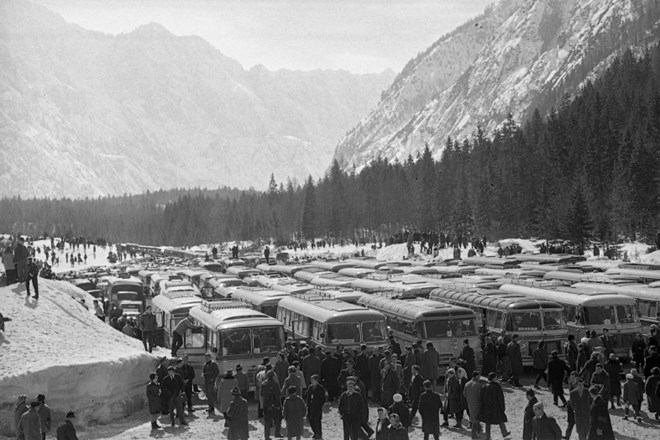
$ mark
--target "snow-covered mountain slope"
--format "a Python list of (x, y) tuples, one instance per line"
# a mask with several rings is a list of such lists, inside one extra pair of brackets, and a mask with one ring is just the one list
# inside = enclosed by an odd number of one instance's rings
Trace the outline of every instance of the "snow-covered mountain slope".
[(336, 142), (377, 103), (380, 93), (391, 83), (394, 73), (388, 72), (378, 75), (356, 75), (341, 71), (270, 71), (258, 66), (247, 71), (236, 61), (227, 57), (199, 37), (177, 37), (157, 23), (146, 24), (129, 33), (115, 36), (89, 31), (65, 22), (60, 16), (25, 0), (3, 0), (0, 4), (0, 164), (0, 195), (85, 196), (139, 192), (149, 189), (198, 186), (215, 187), (223, 185), (265, 189), (272, 172), (280, 182), (294, 176), (301, 182), (310, 174), (317, 177), (323, 173), (331, 159)]
[(461, 138), (471, 135), (479, 125), (489, 134), (511, 113), (516, 121), (523, 121), (536, 108), (544, 112), (560, 102), (564, 95), (574, 93), (581, 83), (604, 69), (610, 59), (624, 48), (649, 44), (657, 38), (660, 8), (654, 0), (502, 0), (479, 16), (445, 36), (409, 63), (383, 95), (379, 105), (340, 141), (334, 156), (345, 167), (359, 169), (376, 157), (404, 160), (409, 154), (415, 155), (428, 144), (438, 159), (448, 136)]

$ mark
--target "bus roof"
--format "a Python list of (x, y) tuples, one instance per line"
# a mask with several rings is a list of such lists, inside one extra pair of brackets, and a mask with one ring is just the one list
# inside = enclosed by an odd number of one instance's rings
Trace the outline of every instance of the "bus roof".
[(648, 285), (640, 284), (630, 284), (624, 285), (581, 282), (574, 285), (571, 287), (588, 290), (611, 292), (629, 296), (638, 299), (656, 301), (660, 301), (660, 288), (656, 287), (649, 287)]
[(435, 318), (451, 318), (464, 319), (475, 318), (474, 312), (468, 308), (431, 300), (427, 299), (413, 299), (409, 300), (391, 299), (377, 295), (364, 295), (358, 302), (358, 303), (377, 310), (385, 314), (392, 314), (413, 320), (423, 320)]
[(500, 291), (516, 293), (537, 298), (541, 298), (556, 302), (563, 305), (594, 307), (608, 305), (632, 305), (636, 302), (633, 298), (602, 291), (588, 291), (584, 289), (578, 289), (571, 287), (558, 287), (551, 289), (546, 289), (510, 284), (505, 284), (500, 287)]
[(535, 254), (518, 254), (515, 258), (521, 262), (537, 262), (540, 264), (571, 264), (576, 263), (582, 261), (586, 261), (586, 257), (578, 255), (568, 254), (544, 254), (539, 253)]
[(279, 304), (279, 308), (295, 312), (321, 322), (353, 322), (359, 320), (384, 320), (384, 316), (379, 312), (367, 308), (363, 306), (338, 300), (328, 299), (318, 299), (318, 297), (310, 295), (309, 300), (304, 299), (306, 294), (284, 297)]
[(501, 310), (516, 310), (520, 311), (525, 310), (552, 309), (563, 310), (562, 306), (555, 302), (533, 298), (523, 295), (514, 294), (503, 292), (498, 289), (484, 290), (486, 289), (477, 289), (469, 291), (464, 291), (442, 288), (434, 290), (429, 297), (434, 300), (438, 300), (457, 301), (463, 303), (485, 308)]
[(481, 266), (502, 267), (500, 268), (509, 267), (515, 267), (518, 265), (519, 261), (515, 259), (511, 258), (487, 257), (485, 256), (474, 256), (463, 259), (461, 264)]
[(282, 298), (291, 295), (287, 292), (255, 287), (249, 287), (238, 287), (233, 290), (231, 297), (234, 299), (242, 300), (249, 303), (257, 306), (277, 304)]
[(155, 296), (152, 300), (152, 306), (164, 311), (170, 314), (174, 314), (186, 312), (192, 307), (201, 303), (202, 299), (197, 296), (192, 296), (188, 295), (184, 296), (171, 298), (166, 295), (161, 294)]
[(327, 261), (318, 260), (310, 262), (310, 266), (323, 269), (324, 270), (336, 272), (341, 269), (355, 267), (355, 265), (349, 262), (336, 260), (334, 261)]
[(190, 316), (205, 326), (213, 330), (219, 330), (225, 328), (257, 327), (270, 326), (282, 326), (281, 322), (265, 314), (252, 309), (237, 301), (226, 301), (212, 302), (202, 301), (202, 303), (190, 309)]
[(379, 268), (387, 265), (387, 262), (378, 260), (371, 258), (350, 258), (344, 261), (347, 263), (349, 263), (357, 267), (371, 269), (375, 270)]

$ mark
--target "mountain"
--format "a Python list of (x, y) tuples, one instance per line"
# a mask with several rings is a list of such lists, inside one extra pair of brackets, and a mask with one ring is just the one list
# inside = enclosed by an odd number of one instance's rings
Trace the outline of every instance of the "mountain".
[(294, 178), (301, 182), (309, 175), (319, 177), (327, 168), (338, 139), (377, 103), (381, 92), (391, 83), (394, 73), (356, 75), (343, 71), (270, 71), (260, 66), (245, 70), (237, 61), (227, 57), (204, 40), (195, 36), (176, 37), (158, 23), (146, 24), (129, 33), (114, 36), (83, 29), (44, 8), (23, 0), (0, 1), (0, 162), (0, 195), (81, 197), (133, 193), (162, 188), (230, 186), (265, 189), (272, 172), (278, 181)]
[(600, 74), (614, 56), (630, 46), (641, 47), (657, 40), (659, 33), (660, 5), (654, 0), (502, 0), (482, 14), (443, 37), (409, 63), (384, 93), (378, 105), (338, 143), (334, 156), (345, 169), (361, 169), (366, 164), (378, 157), (401, 161), (420, 152), (428, 145), (436, 158), (440, 157), (447, 137), (462, 138), (469, 136), (479, 127), (489, 135), (511, 114), (516, 121), (525, 121), (537, 107), (543, 114), (561, 103), (563, 98), (576, 92), (585, 81)]

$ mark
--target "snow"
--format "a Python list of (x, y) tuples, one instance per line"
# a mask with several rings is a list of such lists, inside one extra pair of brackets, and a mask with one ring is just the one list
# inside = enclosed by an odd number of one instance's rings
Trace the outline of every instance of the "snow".
[(498, 241), (499, 245), (503, 248), (515, 243), (519, 245), (522, 249), (522, 253), (539, 253), (539, 248), (531, 240), (516, 238), (515, 239), (511, 238), (512, 239), (503, 239)]
[(79, 302), (84, 298), (91, 307), (93, 297), (67, 282), (39, 279), (40, 295), (39, 300), (27, 299), (25, 285), (15, 285), (0, 288), (0, 312), (12, 321), (6, 322), (6, 331), (0, 337), (0, 435), (12, 435), (13, 409), (16, 396), (26, 393), (31, 401), (39, 393), (45, 394), (57, 423), (61, 423), (64, 414), (71, 409), (76, 411), (78, 424), (106, 422), (128, 415), (144, 405), (144, 386), (149, 372), (155, 370), (158, 352), (150, 354), (144, 351), (141, 341), (128, 337), (98, 319)]

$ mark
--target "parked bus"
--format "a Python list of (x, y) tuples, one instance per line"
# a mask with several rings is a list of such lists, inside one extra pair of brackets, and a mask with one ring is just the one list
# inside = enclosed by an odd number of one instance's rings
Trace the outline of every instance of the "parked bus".
[(255, 287), (242, 286), (233, 288), (231, 296), (232, 299), (244, 302), (254, 309), (272, 317), (276, 318), (278, 304), (281, 299), (290, 295), (289, 293), (281, 291), (260, 287)]
[(173, 330), (180, 321), (188, 316), (189, 311), (192, 307), (201, 303), (202, 299), (197, 295), (192, 294), (190, 291), (179, 291), (175, 292), (165, 292), (154, 297), (151, 303), (152, 311), (156, 317), (157, 327), (155, 335), (156, 345), (169, 348), (171, 347), (171, 338)]
[(131, 316), (136, 316), (140, 314), (144, 311), (145, 301), (144, 288), (142, 282), (135, 278), (112, 278), (108, 278), (108, 283), (104, 288), (103, 296), (112, 303), (116, 304), (118, 308), (122, 310), (124, 315)]
[(309, 263), (309, 265), (315, 267), (323, 269), (328, 271), (337, 272), (341, 269), (355, 267), (355, 265), (349, 262), (345, 261), (337, 261), (339, 260), (330, 261), (316, 260)]
[(510, 284), (504, 284), (499, 288), (504, 292), (513, 293), (556, 302), (564, 306), (564, 319), (570, 333), (575, 335), (578, 341), (585, 336), (586, 331), (595, 331), (601, 335), (603, 329), (607, 328), (614, 341), (614, 351), (620, 358), (629, 359), (632, 342), (634, 335), (641, 332), (642, 328), (637, 315), (635, 299), (626, 296), (600, 291), (592, 291), (570, 287), (556, 287), (549, 289)]
[(259, 365), (264, 357), (274, 358), (284, 346), (284, 336), (282, 323), (272, 317), (247, 307), (242, 302), (233, 301), (204, 301), (200, 304), (190, 309), (190, 315), (193, 319), (193, 323), (200, 328), (196, 330), (188, 329), (184, 337), (183, 351), (189, 355), (191, 364), (199, 371), (204, 363), (204, 355), (208, 352), (212, 352), (222, 372), (235, 368), (237, 364), (241, 364), (248, 375), (251, 389), (254, 389), (255, 377)]
[(283, 323), (287, 334), (297, 340), (307, 340), (314, 346), (320, 346), (326, 349), (333, 349), (340, 344), (347, 348), (359, 349), (361, 344), (365, 344), (369, 347), (370, 351), (379, 346), (385, 345), (387, 341), (385, 318), (382, 313), (368, 309), (364, 306), (352, 304), (338, 300), (324, 299), (312, 294), (291, 295), (280, 300), (277, 317)]
[(407, 345), (411, 345), (420, 339), (426, 342), (432, 342), (439, 354), (440, 360), (439, 364), (443, 371), (448, 367), (450, 358), (459, 357), (463, 347), (463, 341), (467, 339), (475, 351), (475, 360), (480, 363), (481, 345), (474, 311), (468, 308), (422, 298), (407, 300), (390, 299), (385, 296), (375, 295), (365, 295), (357, 302), (367, 307), (380, 312), (386, 317), (386, 322), (391, 332), (401, 341)]
[(477, 314), (477, 322), (483, 333), (490, 332), (496, 338), (501, 336), (508, 342), (513, 334), (519, 334), (522, 356), (524, 365), (533, 365), (533, 353), (537, 346), (539, 341), (544, 340), (549, 354), (553, 349), (563, 354), (562, 345), (568, 334), (568, 330), (563, 318), (563, 307), (558, 303), (517, 294), (503, 292), (496, 288), (487, 289), (477, 288), (468, 288), (460, 286), (444, 287), (433, 291), (430, 295), (430, 299), (462, 306), (469, 308)]

